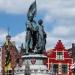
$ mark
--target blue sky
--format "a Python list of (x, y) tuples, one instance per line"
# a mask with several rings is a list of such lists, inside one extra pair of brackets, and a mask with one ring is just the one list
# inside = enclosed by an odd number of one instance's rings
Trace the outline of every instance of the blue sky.
[(24, 31), (25, 29), (25, 15), (20, 14), (22, 15), (9, 14), (4, 13), (0, 13), (0, 28), (2, 28), (6, 30), (7, 30), (9, 26), (10, 30), (10, 34), (13, 36), (14, 36), (19, 33)]
[[(39, 19), (43, 19), (44, 23), (45, 30), (47, 34), (47, 42), (46, 49), (49, 49), (54, 48), (55, 44), (56, 44), (57, 40), (62, 40), (62, 41), (65, 45), (66, 49), (67, 48), (71, 47), (71, 44), (75, 42), (75, 1), (73, 0), (36, 0), (37, 2), (37, 16), (35, 17), (36, 23)], [(31, 4), (34, 0), (0, 0), (0, 46), (4, 43), (5, 39), (6, 34), (7, 36), (7, 30), (9, 26), (10, 30), (10, 33), (12, 37), (11, 41), (15, 41), (15, 42), (18, 48), (20, 46), (23, 41), (24, 44), (25, 36), (25, 24), (27, 19), (26, 17), (28, 9)]]

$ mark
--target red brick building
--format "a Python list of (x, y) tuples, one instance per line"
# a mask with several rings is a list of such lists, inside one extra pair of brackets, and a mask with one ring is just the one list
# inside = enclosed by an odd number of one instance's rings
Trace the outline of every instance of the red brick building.
[(72, 75), (72, 72), (70, 71), (70, 67), (73, 62), (72, 58), (70, 57), (69, 53), (65, 48), (62, 43), (61, 40), (59, 40), (56, 45), (54, 49), (48, 51), (47, 54), (48, 58), (47, 65), (49, 70), (52, 63), (53, 65), (53, 72), (57, 74), (58, 75)]
[(14, 75), (14, 69), (16, 65), (17, 55), (17, 50), (15, 45), (11, 43), (13, 42), (9, 41), (11, 40), (11, 36), (9, 35), (7, 35), (6, 38), (6, 42), (3, 44), (2, 49), (2, 75)]

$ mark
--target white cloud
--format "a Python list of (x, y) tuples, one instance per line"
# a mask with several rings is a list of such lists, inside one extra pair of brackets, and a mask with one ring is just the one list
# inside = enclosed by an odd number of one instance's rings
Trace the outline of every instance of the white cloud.
[(52, 20), (54, 18), (50, 15), (46, 15), (44, 18), (44, 22), (46, 22), (46, 23)]
[(20, 33), (13, 37), (12, 38), (12, 39), (10, 40), (15, 41), (15, 46), (16, 44), (17, 48), (21, 48), (20, 47), (23, 42), (25, 45), (25, 37), (26, 33), (25, 32), (21, 32), (23, 33)]
[(73, 41), (75, 37), (75, 26), (71, 25), (58, 25), (54, 27), (53, 28), (50, 32), (51, 32), (51, 36), (62, 38), (64, 38), (70, 40), (72, 39)]
[(1, 47), (4, 42), (7, 34), (7, 31), (3, 29), (0, 28), (0, 45)]
[[(46, 50), (53, 49), (55, 46), (58, 40), (61, 40), (64, 45), (66, 49), (71, 47), (71, 45), (74, 41), (75, 43), (74, 39), (75, 38), (71, 39), (66, 38), (65, 40), (65, 38), (54, 35), (52, 32), (47, 32), (47, 40), (46, 38), (47, 41), (46, 46)], [(25, 34), (27, 33), (23, 32), (16, 35), (17, 36), (12, 37), (12, 41), (15, 41), (17, 48), (18, 48), (18, 50), (23, 42), (25, 47)]]
[[(62, 40), (63, 43), (66, 48), (70, 48), (72, 43), (75, 42), (74, 38), (72, 39), (71, 37), (70, 39), (68, 38), (64, 39), (66, 38), (60, 37), (57, 35), (61, 35), (61, 34), (62, 32), (62, 34), (63, 36), (64, 34), (63, 35), (62, 31), (60, 34), (57, 30), (57, 33), (52, 33), (56, 31), (54, 28), (53, 32), (47, 32), (47, 40), (46, 38), (47, 41), (46, 46), (46, 50), (53, 49), (55, 46), (58, 40)], [(24, 43), (24, 47), (25, 45), (25, 38), (26, 32), (24, 32), (17, 34), (17, 35), (12, 37), (11, 40), (11, 41), (15, 41), (15, 44), (18, 49), (20, 49), (22, 43)], [(0, 32), (1, 36), (0, 37), (1, 47), (2, 45), (2, 41), (4, 43), (6, 38), (7, 32), (3, 30), (1, 31)], [(68, 33), (67, 31), (66, 35)], [(59, 29), (59, 28), (55, 28), (58, 29)], [(60, 29), (61, 29), (62, 28), (60, 28)], [(63, 30), (64, 30), (64, 29), (63, 28)]]
[[(22, 43), (26, 44), (25, 43), (25, 37), (26, 33), (25, 32), (21, 32), (23, 33), (20, 33), (15, 36), (11, 37), (11, 42), (13, 43), (15, 40), (15, 44), (18, 49), (19, 49)], [(6, 30), (4, 29), (0, 29), (0, 46), (1, 46), (5, 43), (7, 34), (8, 34)]]
[(57, 26), (56, 28), (55, 26), (52, 32), (53, 35), (58, 36), (62, 36), (60, 37), (65, 36), (66, 36), (70, 35), (71, 29), (72, 28), (68, 28), (65, 26)]
[(52, 49), (57, 45), (55, 44), (59, 41), (57, 40), (61, 40), (65, 48), (67, 49), (71, 48), (72, 43), (75, 43), (74, 37), (72, 40), (72, 38), (68, 39), (70, 38), (65, 38), (57, 36), (56, 36), (50, 32), (48, 32), (47, 35), (47, 41), (46, 46), (46, 50)]
[[(50, 13), (51, 11), (54, 15), (57, 14), (55, 15), (66, 16), (64, 15), (71, 16), (69, 15), (74, 16), (75, 16), (75, 1), (73, 0), (43, 0), (45, 1), (41, 0), (36, 0), (37, 2), (37, 7), (38, 11), (41, 10), (45, 10)], [(8, 13), (23, 13), (27, 12), (28, 9), (30, 5), (34, 0), (0, 0), (0, 10), (2, 10)]]
[(32, 1), (33, 0), (0, 0), (0, 10), (5, 12), (8, 13), (15, 13), (13, 14), (17, 13), (15, 14), (20, 13), (25, 13), (27, 10)]

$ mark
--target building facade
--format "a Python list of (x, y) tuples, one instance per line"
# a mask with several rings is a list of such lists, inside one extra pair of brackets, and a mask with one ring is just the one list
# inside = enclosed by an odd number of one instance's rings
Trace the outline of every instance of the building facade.
[(0, 47), (0, 75), (1, 75), (2, 67), (1, 68), (2, 62), (2, 49)]
[(73, 62), (72, 58), (70, 57), (69, 53), (65, 48), (62, 43), (61, 40), (59, 40), (56, 45), (54, 49), (50, 50), (47, 52), (48, 60), (46, 64), (47, 64), (49, 70), (50, 69), (52, 64), (53, 66), (53, 72), (58, 75), (72, 75), (72, 70), (71, 72), (70, 67)]
[(2, 75), (14, 75), (14, 68), (16, 65), (17, 54), (16, 50), (16, 46), (12, 44), (13, 43), (9, 40), (11, 40), (11, 36), (9, 35), (7, 35), (6, 38), (6, 40), (2, 47)]
[(71, 57), (72, 59), (73, 57), (73, 63), (75, 63), (75, 43), (72, 43), (72, 48), (68, 49), (69, 53)]
[(73, 75), (75, 75), (75, 43), (72, 43), (72, 47), (69, 49), (68, 50), (70, 55), (73, 60), (73, 65), (72, 63), (71, 69), (73, 73)]

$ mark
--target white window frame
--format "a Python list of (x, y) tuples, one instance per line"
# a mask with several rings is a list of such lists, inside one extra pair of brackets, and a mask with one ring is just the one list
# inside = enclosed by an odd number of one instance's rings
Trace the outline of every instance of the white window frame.
[[(62, 51), (57, 51), (56, 49), (56, 60), (64, 60), (64, 52)], [(62, 59), (59, 59), (57, 54), (58, 52), (62, 52)]]

